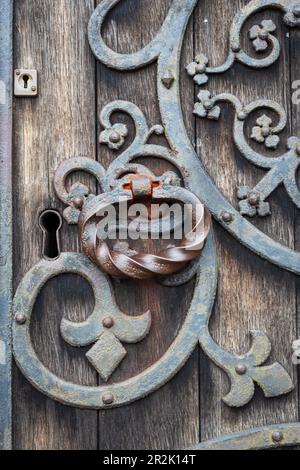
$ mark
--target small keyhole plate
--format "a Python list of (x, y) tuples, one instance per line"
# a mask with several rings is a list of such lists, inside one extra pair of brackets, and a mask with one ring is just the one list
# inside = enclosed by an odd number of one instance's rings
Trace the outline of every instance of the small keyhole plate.
[(14, 72), (14, 95), (18, 97), (34, 97), (38, 95), (37, 72), (37, 70), (29, 69), (16, 69)]

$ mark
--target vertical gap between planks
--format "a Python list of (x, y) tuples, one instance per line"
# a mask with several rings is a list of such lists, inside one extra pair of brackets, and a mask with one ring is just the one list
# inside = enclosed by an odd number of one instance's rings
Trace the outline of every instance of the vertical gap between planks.
[[(201, 348), (198, 344), (198, 355), (197, 353), (198, 361), (198, 389), (199, 423), (199, 428), (198, 439), (200, 443), (202, 440), (202, 436), (201, 413), (201, 371), (200, 373), (201, 365)], [(193, 39), (192, 48), (192, 60), (194, 60), (196, 53), (196, 37), (195, 39), (196, 31), (195, 8), (192, 15), (192, 35)], [(196, 153), (197, 151), (197, 134), (196, 117), (194, 114), (193, 119), (194, 133), (194, 140), (193, 145)], [(196, 84), (194, 84), (194, 102), (196, 102), (197, 96), (197, 91)]]
[[(95, 66), (95, 155), (96, 161), (99, 161), (98, 134), (98, 82), (99, 78), (98, 65), (98, 61), (96, 57), (94, 58)], [(100, 412), (101, 411), (97, 410), (97, 428), (96, 432), (97, 438), (97, 450), (100, 450)], [(97, 374), (97, 383), (98, 387), (100, 385), (100, 381), (99, 374)], [(103, 188), (99, 188), (99, 184), (97, 182), (97, 191), (98, 193), (103, 190), (101, 189)], [(97, 0), (94, 0), (94, 10), (96, 9), (97, 5)]]

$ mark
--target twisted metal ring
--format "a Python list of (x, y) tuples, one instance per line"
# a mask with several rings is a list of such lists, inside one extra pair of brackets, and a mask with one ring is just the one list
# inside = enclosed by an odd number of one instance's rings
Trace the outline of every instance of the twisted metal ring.
[[(148, 279), (158, 276), (173, 274), (181, 270), (191, 261), (199, 256), (203, 248), (210, 229), (211, 221), (210, 215), (198, 198), (186, 189), (164, 184), (162, 180), (154, 178), (148, 175), (130, 175), (126, 183), (122, 183), (115, 191), (95, 197), (87, 204), (83, 206), (79, 222), (82, 248), (86, 255), (105, 272), (114, 277), (140, 279)], [(108, 207), (113, 205), (135, 200), (139, 198), (148, 198), (152, 201), (168, 201), (172, 200), (191, 205), (197, 217), (192, 231), (185, 236), (179, 246), (167, 248), (156, 255), (152, 254), (140, 253), (131, 255), (125, 254), (110, 248), (107, 243), (99, 235), (97, 228), (97, 214), (104, 213)]]

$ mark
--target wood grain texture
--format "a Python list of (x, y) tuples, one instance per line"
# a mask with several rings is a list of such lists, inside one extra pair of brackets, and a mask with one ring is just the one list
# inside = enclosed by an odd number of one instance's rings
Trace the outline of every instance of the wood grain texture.
[[(199, 394), (198, 377), (198, 352), (196, 351), (185, 368), (167, 385), (152, 395), (129, 406), (99, 413), (99, 449), (167, 449), (191, 445), (199, 440), (198, 398)], [(182, 323), (190, 301), (192, 292), (192, 285), (174, 289), (163, 288), (155, 282), (129, 282), (115, 283), (115, 289), (119, 306), (128, 313), (136, 314), (149, 308), (152, 312), (153, 324), (148, 338), (138, 345), (126, 346), (128, 354), (119, 369), (113, 376), (113, 380), (121, 380), (135, 374), (159, 359), (171, 343)], [(158, 0), (149, 1), (145, 0), (127, 0), (112, 11), (104, 27), (104, 36), (108, 45), (119, 52), (134, 52), (144, 46), (154, 37), (164, 20), (171, 2)], [(111, 71), (99, 64), (98, 73), (98, 110), (112, 100), (119, 99), (131, 101), (140, 107), (145, 114), (150, 126), (160, 123), (156, 90), (156, 64), (132, 73)], [(187, 118), (187, 128), (193, 139), (193, 119), (184, 104), (189, 93), (193, 95), (193, 88), (184, 77), (183, 103)], [(171, 167), (168, 163), (151, 159), (139, 160), (149, 165), (158, 176)], [(101, 145), (98, 151), (98, 159), (106, 168), (116, 155)], [(193, 47), (192, 20), (186, 36), (183, 64), (185, 63), (186, 51)], [(124, 116), (117, 115), (114, 120), (123, 122)], [(129, 141), (133, 136), (133, 129), (130, 128)], [(150, 249), (147, 243), (143, 249)]]
[[(298, 30), (291, 31), (289, 36), (290, 40), (290, 61), (291, 79), (289, 92), (289, 96), (291, 100), (292, 135), (296, 136), (300, 138), (300, 65), (299, 61), (300, 41), (300, 31)], [(297, 317), (297, 338), (300, 338), (300, 280), (297, 276), (296, 285)], [(300, 231), (299, 210), (295, 207), (295, 213), (296, 217), (295, 222), (295, 249), (299, 252), (300, 246)], [(298, 400), (299, 406), (299, 412), (298, 421), (300, 418), (300, 403)], [(300, 385), (298, 391), (298, 398), (300, 395)], [(298, 369), (298, 385), (299, 383), (299, 367)], [(298, 177), (298, 186), (299, 184), (299, 175)]]
[[(211, 324), (213, 334), (218, 343), (231, 352), (240, 353), (246, 352), (250, 345), (248, 332), (252, 329), (259, 329), (268, 333), (273, 345), (272, 361), (277, 359), (295, 376), (291, 362), (290, 343), (296, 332), (295, 303), (295, 277), (265, 262), (240, 245), (222, 229), (216, 226), (217, 243), (219, 263), (219, 284), (218, 299)], [(202, 356), (201, 379), (201, 436), (203, 440), (211, 437), (266, 424), (297, 420), (298, 416), (296, 391), (286, 397), (266, 400), (258, 388), (254, 400), (246, 407), (240, 410), (229, 409), (221, 400), (228, 390), (227, 378)], [(198, 152), (211, 177), (229, 200), (237, 207), (236, 188), (241, 185), (255, 185), (264, 173), (245, 161), (235, 149), (232, 137), (233, 110), (226, 106), (218, 122), (209, 123), (199, 119), (197, 123), (197, 142)], [(226, 92), (233, 93), (243, 102), (248, 103), (259, 98), (270, 98), (282, 104), (289, 114), (289, 47), (285, 29), (279, 14), (269, 11), (253, 16), (244, 29), (245, 46), (253, 54), (247, 42), (247, 31), (252, 24), (259, 24), (260, 20), (272, 18), (278, 26), (277, 35), (282, 45), (281, 59), (268, 69), (256, 71), (237, 64), (223, 76), (212, 77), (207, 88), (213, 93)], [(228, 52), (228, 33), (234, 15), (247, 1), (226, 2), (226, 12), (222, 0), (204, 1), (199, 3), (196, 14), (195, 39), (196, 53), (207, 53), (212, 65), (222, 64)], [(264, 219), (254, 220), (254, 224), (273, 238), (290, 247), (294, 246), (294, 207), (283, 189), (279, 188), (270, 198), (272, 209), (272, 216)], [(291, 131), (290, 121), (282, 143)], [(260, 152), (264, 152), (263, 147), (259, 147)]]
[[(74, 156), (87, 156), (95, 159), (95, 61), (89, 49), (86, 33), (89, 18), (94, 8), (94, 0), (16, 0), (14, 14), (15, 68), (37, 68), (39, 75), (39, 96), (35, 99), (14, 99), (14, 185), (17, 189), (14, 194), (14, 270), (15, 288), (27, 271), (42, 257), (42, 234), (37, 222), (40, 212), (51, 207), (62, 209), (54, 194), (52, 183), (54, 172), (61, 161)], [(31, 332), (34, 346), (44, 363), (60, 376), (73, 381), (93, 385), (97, 383), (97, 377), (82, 353), (67, 346), (59, 336), (59, 323), (62, 316), (66, 315), (75, 320), (80, 320), (90, 313), (93, 305), (91, 290), (82, 280), (72, 276), (63, 276), (49, 282), (38, 298), (35, 308)], [(92, 449), (97, 447), (97, 412), (77, 410), (59, 405), (35, 391), (15, 368), (13, 389), (14, 419), (14, 447), (24, 449)], [(65, 223), (61, 236), (62, 251), (78, 249), (76, 229), (70, 230)]]
[[(107, 168), (117, 154), (97, 143), (100, 128), (97, 116), (105, 104), (117, 99), (132, 101), (144, 112), (150, 126), (160, 123), (156, 86), (156, 64), (135, 72), (117, 72), (95, 63), (86, 36), (88, 20), (99, 0), (15, 0), (14, 35), (15, 67), (38, 68), (40, 93), (38, 99), (14, 99), (14, 279), (16, 288), (23, 276), (41, 257), (42, 233), (38, 226), (38, 216), (42, 210), (49, 208), (64, 209), (53, 193), (53, 173), (61, 161), (76, 156), (96, 158)], [(266, 424), (299, 420), (297, 391), (283, 398), (266, 400), (258, 388), (254, 400), (242, 410), (228, 409), (221, 400), (228, 390), (227, 379), (203, 354), (196, 350), (187, 364), (174, 379), (154, 394), (129, 406), (100, 412), (77, 410), (57, 404), (36, 391), (15, 367), (13, 386), (14, 448), (21, 449), (169, 449), (188, 447), (201, 440)], [(219, 263), (219, 293), (211, 325), (214, 337), (223, 348), (236, 353), (248, 351), (250, 345), (248, 333), (252, 329), (261, 329), (270, 336), (274, 349), (271, 359), (281, 361), (297, 381), (291, 363), (291, 341), (297, 337), (296, 306), (300, 307), (296, 294), (296, 277), (263, 261), (244, 248), (216, 224), (215, 228)], [(234, 14), (247, 0), (201, 0), (187, 28), (181, 64), (181, 99), (187, 131), (210, 175), (232, 203), (237, 208), (236, 186), (256, 184), (265, 172), (248, 164), (234, 148), (232, 137), (233, 110), (226, 106), (219, 122), (213, 123), (194, 118), (192, 112), (197, 90), (183, 68), (200, 52), (207, 53), (211, 64), (220, 64), (227, 55), (228, 33)], [(90, 287), (80, 277), (68, 275), (49, 281), (36, 303), (31, 331), (35, 348), (44, 363), (59, 376), (78, 383), (93, 385), (102, 383), (81, 351), (67, 346), (60, 336), (59, 325), (62, 316), (79, 321), (87, 317), (93, 309), (93, 299)], [(138, 345), (124, 345), (129, 353), (109, 381), (121, 381), (138, 373), (160, 358), (176, 336), (191, 300), (194, 283), (178, 288), (164, 288), (155, 282), (114, 281), (117, 303), (125, 313), (136, 315), (150, 308), (153, 320), (150, 335)], [(272, 18), (278, 26), (276, 33), (283, 45), (280, 61), (268, 69), (257, 72), (237, 64), (225, 75), (210, 79), (209, 90), (231, 92), (247, 103), (258, 98), (270, 98), (282, 104), (292, 117), (282, 141), (291, 134), (299, 134), (300, 106), (291, 108), (291, 80), (300, 80), (299, 59), (300, 35), (294, 31), (289, 38), (279, 14), (269, 12), (254, 16), (244, 30), (245, 39), (248, 27), (263, 18)], [(172, 0), (123, 0), (110, 14), (103, 30), (107, 44), (119, 52), (135, 52), (148, 43), (156, 34), (164, 20)], [(272, 210), (272, 217), (252, 221), (258, 227), (283, 244), (300, 249), (300, 227), (296, 220), (297, 212), (283, 189), (279, 188), (270, 199)], [(62, 251), (79, 251), (77, 227), (67, 227), (65, 222), (61, 233)], [(156, 158), (139, 161), (148, 164), (157, 175), (171, 168), (169, 164)], [(129, 142), (133, 139), (134, 129), (129, 119), (118, 113), (113, 121), (129, 123)], [(94, 181), (81, 176), (81, 180), (95, 189)], [(162, 138), (154, 137), (154, 142), (166, 143)], [(153, 249), (153, 245), (145, 244), (143, 249)]]

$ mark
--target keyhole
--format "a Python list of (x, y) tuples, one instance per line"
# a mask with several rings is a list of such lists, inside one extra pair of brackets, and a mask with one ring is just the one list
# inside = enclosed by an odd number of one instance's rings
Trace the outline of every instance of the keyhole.
[(23, 75), (22, 79), (23, 77), (24, 87), (26, 90), (28, 87), (29, 76), (27, 75)]
[(44, 258), (49, 259), (57, 259), (60, 254), (60, 242), (59, 231), (62, 225), (62, 220), (61, 216), (57, 211), (53, 210), (46, 210), (40, 215), (39, 224), (43, 232), (43, 254)]

